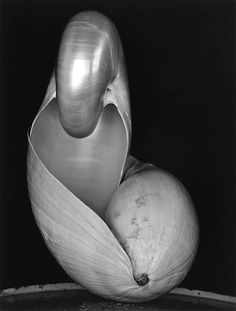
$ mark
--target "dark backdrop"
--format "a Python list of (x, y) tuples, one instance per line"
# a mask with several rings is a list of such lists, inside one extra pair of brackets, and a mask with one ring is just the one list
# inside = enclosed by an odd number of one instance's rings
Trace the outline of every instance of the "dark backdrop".
[(1, 224), (0, 231), (1, 288), (43, 283), (67, 282), (71, 281), (51, 255), (44, 244), (35, 223), (31, 210), (27, 192), (26, 173), (27, 131), (43, 99), (56, 58), (60, 37), (67, 20), (80, 11), (90, 9), (97, 10), (107, 15), (112, 19), (119, 31), (125, 51), (129, 77), (132, 110), (133, 132), (131, 153), (143, 161), (150, 162), (170, 171), (182, 181), (191, 194), (196, 206), (200, 223), (201, 237), (199, 249), (196, 259), (191, 271), (180, 286), (192, 289), (198, 289), (236, 296), (236, 234), (235, 223), (236, 219), (235, 172), (235, 96), (234, 92), (235, 74), (235, 18), (236, 8), (235, 1), (133, 1), (86, 0), (46, 1), (14, 1), (6, 0), (0, 2), (1, 6), (1, 88), (0, 120), (1, 132), (1, 169), (0, 176), (1, 186), (0, 209)]

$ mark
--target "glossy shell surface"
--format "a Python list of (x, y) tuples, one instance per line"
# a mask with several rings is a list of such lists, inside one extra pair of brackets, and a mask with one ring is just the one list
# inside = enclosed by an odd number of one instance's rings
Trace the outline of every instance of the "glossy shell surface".
[[(154, 279), (144, 286), (138, 285), (134, 278), (132, 263), (128, 255), (104, 220), (106, 208), (119, 187), (121, 182), (141, 170), (150, 169), (150, 165), (141, 163), (129, 155), (131, 136), (131, 118), (128, 87), (123, 51), (117, 30), (108, 18), (98, 12), (84, 12), (75, 16), (68, 24), (62, 37), (57, 64), (52, 76), (43, 102), (33, 122), (28, 137), (28, 150), (27, 165), (29, 194), (35, 219), (48, 248), (71, 278), (92, 292), (103, 297), (120, 301), (131, 301), (135, 302), (153, 299), (175, 287), (178, 282), (169, 280), (165, 285), (165, 276), (159, 283)], [(190, 250), (193, 259), (197, 246), (197, 241), (194, 248)], [(182, 267), (185, 274), (190, 267), (189, 263)]]

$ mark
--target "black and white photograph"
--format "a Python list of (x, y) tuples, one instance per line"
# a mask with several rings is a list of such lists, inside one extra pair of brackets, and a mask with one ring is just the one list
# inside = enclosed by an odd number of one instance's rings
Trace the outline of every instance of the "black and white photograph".
[(236, 62), (236, 0), (137, 0), (115, 1), (101, 0), (0, 0), (0, 253), (0, 310), (160, 310), (236, 310), (236, 103), (235, 84)]

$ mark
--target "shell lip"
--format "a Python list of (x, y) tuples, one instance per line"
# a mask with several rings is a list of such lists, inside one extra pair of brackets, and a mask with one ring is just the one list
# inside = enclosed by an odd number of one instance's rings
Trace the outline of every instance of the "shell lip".
[[(34, 155), (50, 176), (52, 178), (57, 182), (65, 189), (70, 192), (71, 195), (82, 202), (89, 210), (95, 217), (99, 217), (103, 224), (110, 229), (104, 220), (91, 208), (64, 185), (47, 167), (36, 152), (34, 145), (31, 139), (31, 136), (34, 129), (35, 124), (40, 115), (50, 104), (52, 100), (57, 98), (56, 93), (55, 73), (53, 71), (45, 97), (42, 104), (27, 131), (27, 138), (29, 146)], [(122, 105), (120, 105), (114, 97), (111, 91), (107, 91), (104, 95), (103, 101), (104, 103), (103, 108), (109, 105), (113, 105), (115, 106), (120, 117), (123, 125), (125, 129), (126, 137), (126, 147), (124, 159), (122, 162), (122, 165), (117, 187), (118, 188), (122, 180), (123, 175), (125, 170), (127, 160), (130, 148), (131, 134), (131, 123), (126, 122), (129, 120), (129, 116)], [(122, 247), (121, 245), (122, 250), (125, 252)], [(112, 233), (116, 239), (115, 235)], [(121, 244), (118, 242), (119, 246)], [(108, 85), (108, 89), (110, 90)]]
[[(117, 187), (118, 188), (122, 180), (124, 173), (128, 156), (129, 154), (131, 142), (131, 137), (132, 133), (131, 126), (131, 120), (130, 116), (129, 111), (127, 111), (122, 103), (119, 103), (116, 98), (112, 93), (111, 89), (112, 89), (111, 85), (110, 83), (107, 87), (108, 91), (104, 93), (103, 100), (103, 110), (106, 106), (110, 105), (114, 105), (115, 106), (120, 117), (125, 130), (126, 136), (126, 147), (124, 159), (122, 162), (122, 165), (118, 182)], [(28, 140), (31, 141), (31, 135), (34, 128), (34, 126), (39, 116), (45, 108), (49, 105), (52, 100), (57, 98), (56, 93), (56, 88), (55, 73), (53, 72), (47, 91), (44, 100), (33, 121), (27, 132)], [(35, 150), (33, 151), (37, 154)], [(32, 142), (31, 145), (33, 145)]]
[(29, 143), (30, 148), (32, 151), (34, 155), (42, 166), (44, 167), (44, 169), (55, 182), (59, 183), (61, 187), (65, 188), (64, 189), (70, 193), (70, 195), (78, 200), (80, 200), (88, 210), (92, 213), (94, 217), (98, 217), (102, 222), (111, 232), (116, 239), (116, 237), (115, 236), (109, 228), (105, 221), (92, 209), (85, 203), (79, 198), (76, 197), (70, 189), (69, 189), (53, 175), (47, 167), (42, 161), (35, 150), (35, 149), (30, 139), (30, 135), (31, 134), (27, 133), (28, 145)]

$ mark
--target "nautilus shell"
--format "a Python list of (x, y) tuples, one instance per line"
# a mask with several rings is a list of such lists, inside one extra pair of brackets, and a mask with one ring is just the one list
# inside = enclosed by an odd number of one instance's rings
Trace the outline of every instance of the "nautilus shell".
[[(34, 216), (46, 244), (59, 263), (75, 282), (79, 283), (91, 292), (109, 299), (138, 302), (153, 299), (171, 290), (183, 280), (190, 268), (196, 253), (198, 242), (198, 226), (197, 217), (189, 195), (180, 182), (170, 174), (156, 168), (150, 164), (144, 164), (129, 155), (131, 139), (131, 119), (128, 84), (123, 50), (117, 30), (111, 21), (100, 13), (87, 11), (80, 13), (70, 20), (63, 34), (56, 65), (43, 102), (34, 120), (28, 135), (28, 145), (27, 168), (29, 195)], [(136, 270), (140, 270), (140, 279)], [(132, 233), (135, 228), (136, 238)]]

